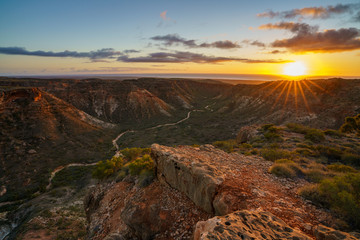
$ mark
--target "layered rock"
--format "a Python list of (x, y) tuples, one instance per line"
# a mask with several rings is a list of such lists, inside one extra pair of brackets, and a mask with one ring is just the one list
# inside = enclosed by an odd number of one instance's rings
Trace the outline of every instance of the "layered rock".
[(208, 164), (204, 164), (210, 156), (204, 156), (192, 157), (191, 155), (187, 156), (178, 152), (173, 148), (157, 145), (159, 144), (153, 144), (151, 149), (154, 157), (157, 171), (157, 176), (159, 180), (168, 184), (172, 187), (184, 193), (198, 206), (202, 208), (209, 213), (214, 212), (213, 204), (213, 200), (216, 193), (216, 190), (224, 180), (223, 174), (214, 167)]

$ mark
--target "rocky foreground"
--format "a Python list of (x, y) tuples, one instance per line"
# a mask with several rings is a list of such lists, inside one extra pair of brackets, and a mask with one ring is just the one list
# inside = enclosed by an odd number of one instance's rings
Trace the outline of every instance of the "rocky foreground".
[(169, 147), (152, 144), (152, 156), (154, 160), (157, 178), (149, 185), (145, 187), (140, 187), (135, 177), (127, 176), (122, 181), (103, 184), (92, 189), (85, 200), (85, 205), (88, 222), (88, 235), (89, 239), (203, 239), (358, 239), (360, 235), (344, 233), (325, 226), (332, 226), (333, 218), (327, 211), (318, 208), (297, 195), (297, 190), (304, 185), (305, 181), (285, 179), (269, 174), (268, 170), (272, 163), (264, 161), (261, 157), (253, 156), (245, 156), (237, 153), (229, 154), (217, 149), (210, 145), (205, 145), (198, 148), (189, 146)]

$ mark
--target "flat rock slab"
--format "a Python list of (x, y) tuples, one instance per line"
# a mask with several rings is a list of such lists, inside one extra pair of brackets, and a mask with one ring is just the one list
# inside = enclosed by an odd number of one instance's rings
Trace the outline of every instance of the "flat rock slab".
[(288, 239), (307, 240), (311, 238), (296, 230), (290, 227), (283, 221), (269, 212), (253, 211), (242, 210), (223, 216), (217, 216), (206, 221), (201, 221), (196, 224), (196, 228), (194, 234), (194, 240), (198, 240), (237, 239), (245, 240), (256, 239)]

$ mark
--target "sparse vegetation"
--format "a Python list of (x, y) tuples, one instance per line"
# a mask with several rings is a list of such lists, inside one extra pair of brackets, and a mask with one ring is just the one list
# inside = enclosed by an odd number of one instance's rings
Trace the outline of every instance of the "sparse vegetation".
[(324, 132), (318, 129), (309, 129), (306, 131), (305, 138), (305, 139), (309, 140), (315, 143), (321, 142), (325, 140), (325, 136)]
[(293, 178), (297, 176), (297, 175), (301, 173), (301, 169), (299, 165), (292, 161), (288, 159), (278, 159), (280, 160), (276, 160), (272, 167), (271, 167), (269, 171), (273, 174), (280, 177)]
[(146, 154), (150, 154), (151, 150), (150, 148), (139, 148), (133, 147), (135, 148), (127, 148), (123, 149), (120, 151), (124, 158), (128, 161), (132, 161), (141, 156), (142, 155)]
[(347, 117), (345, 118), (345, 122), (340, 128), (340, 132), (347, 133), (355, 133), (360, 134), (360, 114), (356, 115), (358, 116), (352, 117)]
[(127, 148), (120, 151), (125, 157), (113, 157), (111, 160), (101, 161), (97, 164), (93, 172), (93, 177), (99, 179), (105, 179), (111, 177), (115, 177), (117, 181), (121, 180), (128, 175), (137, 176), (139, 177), (139, 182), (140, 186), (145, 186), (149, 184), (153, 181), (154, 175), (154, 164), (152, 159), (149, 154), (151, 152), (150, 148)]
[(265, 160), (274, 161), (278, 159), (289, 158), (293, 157), (292, 156), (292, 155), (289, 151), (275, 148), (264, 148), (266, 149), (262, 149), (260, 153), (261, 153), (261, 155)]
[(319, 184), (307, 186), (300, 190), (300, 194), (304, 197), (316, 203), (324, 206), (329, 208), (347, 221), (349, 225), (353, 228), (360, 228), (360, 173), (348, 173), (348, 174), (322, 180)]
[(229, 153), (233, 152), (234, 151), (234, 147), (238, 146), (235, 140), (233, 139), (229, 140), (223, 141), (217, 141), (212, 143), (213, 146), (214, 144), (214, 146), (219, 148)]
[(94, 178), (103, 179), (108, 177), (112, 175), (119, 170), (120, 170), (123, 165), (123, 158), (121, 157), (114, 157), (109, 160), (101, 161), (98, 162), (93, 172), (93, 176)]

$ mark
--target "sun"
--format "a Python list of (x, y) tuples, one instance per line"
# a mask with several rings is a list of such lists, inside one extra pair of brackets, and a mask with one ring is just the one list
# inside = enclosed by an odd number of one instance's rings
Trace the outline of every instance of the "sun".
[(283, 73), (284, 75), (293, 76), (301, 76), (306, 74), (307, 69), (306, 65), (302, 62), (298, 61), (294, 62), (293, 62), (285, 64), (284, 68), (283, 69)]

